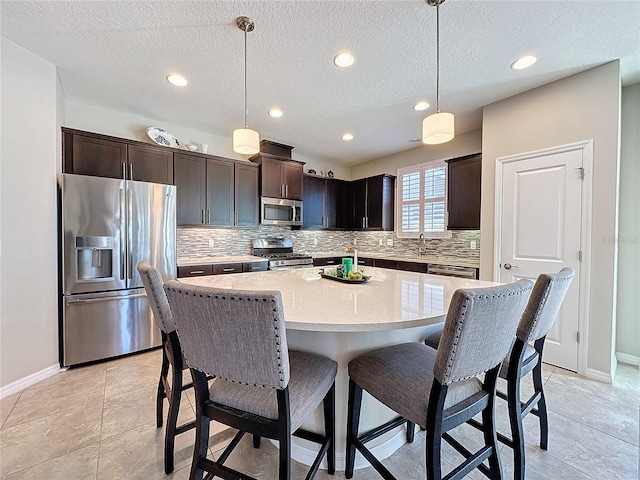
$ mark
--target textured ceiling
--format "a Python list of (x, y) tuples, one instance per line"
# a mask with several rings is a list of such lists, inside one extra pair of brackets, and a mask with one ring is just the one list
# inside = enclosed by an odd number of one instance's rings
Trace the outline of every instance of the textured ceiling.
[[(392, 1), (272, 1), (42, 1), (1, 1), (1, 34), (56, 65), (66, 98), (228, 136), (243, 123), (243, 34), (234, 23), (237, 16), (246, 15), (254, 19), (257, 28), (248, 35), (248, 123), (264, 138), (294, 146), (294, 153), (352, 165), (417, 146), (410, 141), (420, 137), (422, 118), (435, 111), (435, 10), (422, 0)], [(640, 1), (479, 1), (449, 0), (441, 6), (441, 109), (455, 114), (457, 135), (480, 128), (482, 106), (619, 58), (623, 84), (640, 82)], [(508, 65), (526, 52), (540, 56), (538, 63), (526, 71), (511, 71)], [(354, 53), (357, 62), (348, 70), (334, 67), (332, 57), (345, 48)], [(188, 77), (189, 85), (181, 90), (167, 83), (164, 76), (176, 70)], [(411, 106), (420, 99), (431, 101), (431, 109), (416, 113)], [(275, 105), (284, 110), (283, 118), (271, 119), (266, 112)], [(339, 137), (348, 130), (354, 134), (354, 140), (345, 143)]]

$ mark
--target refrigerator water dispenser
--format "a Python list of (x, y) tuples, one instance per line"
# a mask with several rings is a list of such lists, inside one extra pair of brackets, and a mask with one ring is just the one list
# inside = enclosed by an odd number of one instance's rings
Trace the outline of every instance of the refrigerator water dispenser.
[(113, 277), (113, 238), (108, 236), (75, 236), (77, 269), (78, 281), (96, 281), (111, 280)]

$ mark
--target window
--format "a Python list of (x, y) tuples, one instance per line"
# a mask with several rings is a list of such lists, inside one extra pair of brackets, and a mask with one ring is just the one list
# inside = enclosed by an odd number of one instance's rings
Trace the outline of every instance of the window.
[(440, 237), (449, 236), (446, 227), (446, 177), (447, 171), (446, 164), (443, 160), (440, 160), (404, 168), (398, 170), (399, 187), (397, 194), (398, 218), (397, 233), (398, 237), (417, 237), (422, 233), (427, 237)]

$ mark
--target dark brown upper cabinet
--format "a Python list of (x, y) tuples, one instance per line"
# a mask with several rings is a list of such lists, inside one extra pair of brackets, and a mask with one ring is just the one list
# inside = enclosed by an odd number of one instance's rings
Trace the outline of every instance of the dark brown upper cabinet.
[(350, 182), (336, 179), (332, 179), (309, 175), (304, 175), (303, 199), (304, 203), (303, 228), (328, 229), (341, 229), (350, 227), (351, 200), (349, 197), (351, 193)]
[(260, 191), (262, 196), (274, 198), (284, 198), (298, 200), (303, 200), (303, 167), (304, 163), (264, 153), (259, 153), (249, 158), (250, 161), (261, 165), (260, 172)]
[(259, 174), (257, 165), (200, 154), (175, 153), (174, 173), (177, 190), (177, 226), (198, 225), (225, 226), (257, 226), (259, 221), (259, 207), (258, 184)]
[(173, 150), (128, 140), (92, 133), (63, 128), (63, 172), (77, 174), (169, 184), (173, 184)]
[(128, 175), (128, 179), (132, 180), (166, 184), (173, 184), (173, 158), (174, 152), (166, 148), (135, 145), (127, 145)]
[(480, 153), (453, 159), (447, 161), (447, 177), (448, 191), (447, 196), (448, 219), (447, 230), (476, 230), (480, 228), (481, 181), (482, 157)]
[(353, 221), (352, 228), (359, 230), (373, 230), (394, 231), (394, 206), (395, 176), (385, 174), (375, 176), (358, 180), (351, 182), (352, 193), (353, 217)]

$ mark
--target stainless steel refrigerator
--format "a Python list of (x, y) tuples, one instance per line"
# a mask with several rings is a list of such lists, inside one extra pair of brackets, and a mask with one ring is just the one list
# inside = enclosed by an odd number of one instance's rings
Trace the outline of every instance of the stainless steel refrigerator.
[(60, 330), (61, 364), (67, 366), (108, 358), (147, 349), (161, 344), (161, 334), (155, 325), (142, 282), (136, 268), (138, 262), (145, 261), (159, 269), (165, 280), (175, 278), (176, 262), (175, 243), (176, 233), (176, 186), (71, 174), (63, 174), (61, 194), (61, 326)]

